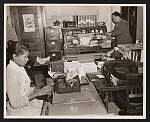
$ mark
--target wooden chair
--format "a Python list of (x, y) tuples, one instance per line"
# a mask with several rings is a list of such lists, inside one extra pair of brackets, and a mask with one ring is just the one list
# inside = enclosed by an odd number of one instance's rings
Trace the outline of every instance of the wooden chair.
[(127, 74), (126, 78), (127, 82), (126, 90), (127, 100), (127, 115), (142, 115), (143, 113), (143, 74), (141, 73), (137, 73), (139, 74)]
[(131, 59), (136, 62), (139, 62), (141, 57), (141, 49), (134, 49), (136, 50), (131, 50)]

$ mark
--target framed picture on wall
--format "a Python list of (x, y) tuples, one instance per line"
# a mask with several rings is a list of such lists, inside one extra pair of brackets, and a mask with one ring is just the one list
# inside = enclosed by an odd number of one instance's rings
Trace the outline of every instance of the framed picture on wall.
[(34, 16), (33, 14), (23, 14), (25, 15), (21, 15), (23, 16), (24, 30), (26, 32), (34, 32), (35, 31), (35, 27)]

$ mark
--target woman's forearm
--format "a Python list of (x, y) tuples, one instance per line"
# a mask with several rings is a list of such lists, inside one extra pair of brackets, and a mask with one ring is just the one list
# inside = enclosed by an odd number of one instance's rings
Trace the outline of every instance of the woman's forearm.
[(37, 96), (38, 98), (38, 91), (31, 93), (28, 97), (29, 101), (30, 101), (36, 98)]
[(44, 86), (44, 87), (40, 89), (36, 88), (34, 88), (33, 93), (31, 93), (28, 97), (29, 101), (30, 101), (36, 98), (36, 97), (44, 95), (49, 94), (50, 90), (50, 86)]
[(41, 90), (35, 87), (33, 91), (33, 93), (31, 93), (28, 97), (29, 101), (33, 100), (34, 99), (39, 96), (38, 93), (38, 92)]

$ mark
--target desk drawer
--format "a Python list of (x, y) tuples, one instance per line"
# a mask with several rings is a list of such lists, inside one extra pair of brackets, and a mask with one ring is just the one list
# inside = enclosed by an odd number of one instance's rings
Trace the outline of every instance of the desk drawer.
[(61, 50), (61, 44), (59, 40), (47, 40), (46, 43), (46, 52), (60, 52)]
[(63, 59), (62, 58), (61, 52), (47, 52), (47, 56), (50, 56), (50, 61), (55, 61)]
[(60, 35), (59, 28), (46, 28), (45, 32), (46, 30), (46, 40), (59, 40), (60, 39)]

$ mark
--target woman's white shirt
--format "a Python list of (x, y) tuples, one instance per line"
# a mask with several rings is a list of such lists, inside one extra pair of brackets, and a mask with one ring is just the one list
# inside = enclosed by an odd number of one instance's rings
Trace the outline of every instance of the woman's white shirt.
[[(17, 64), (10, 60), (9, 64), (7, 65), (6, 76), (6, 90), (9, 100), (9, 102), (7, 104), (7, 108), (9, 115), (29, 115), (33, 113), (33, 116), (36, 113), (35, 106), (34, 111), (30, 110), (34, 107), (34, 104), (38, 104), (37, 103), (37, 99), (35, 99), (29, 102), (28, 95), (32, 93), (34, 88), (35, 87), (30, 87), (30, 83), (31, 81), (24, 68), (17, 65)], [(42, 107), (41, 102), (38, 102), (39, 103), (40, 103), (39, 107)], [(37, 108), (40, 112), (41, 108)], [(38, 115), (39, 113), (38, 111)]]

